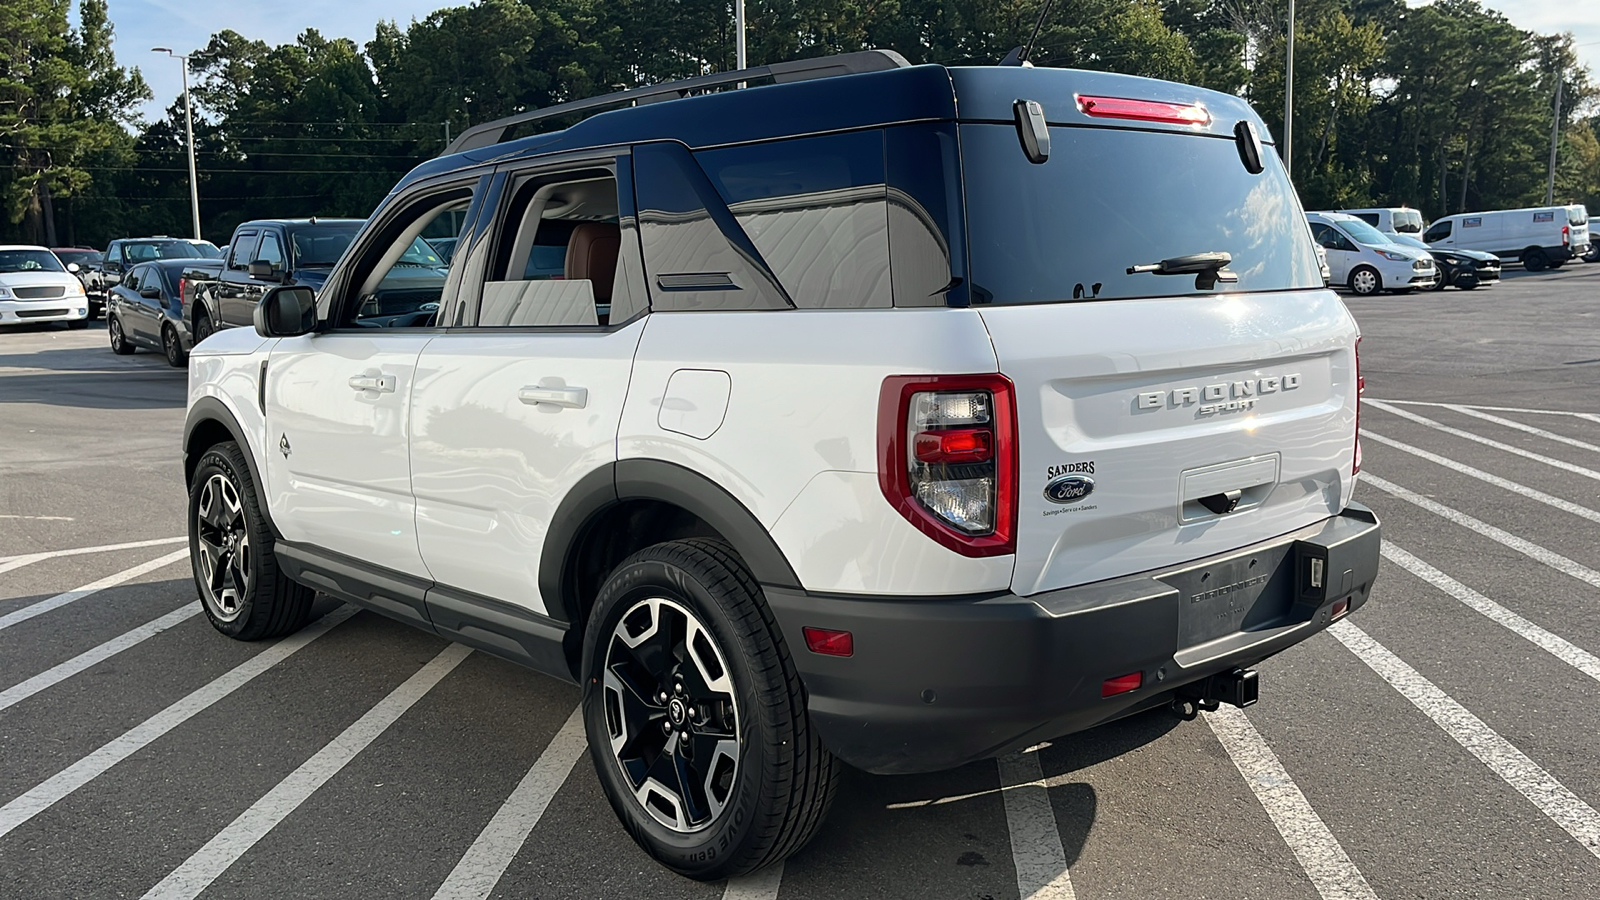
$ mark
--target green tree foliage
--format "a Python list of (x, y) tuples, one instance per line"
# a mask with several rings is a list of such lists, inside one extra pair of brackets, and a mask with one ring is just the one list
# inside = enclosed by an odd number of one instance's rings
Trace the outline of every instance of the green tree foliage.
[[(624, 88), (734, 68), (733, 12), (729, 0), (478, 0), (405, 23), (380, 22), (366, 46), (308, 31), (281, 47), (223, 30), (190, 58), (203, 230), (220, 243), (243, 218), (268, 216), (365, 215), (407, 169), (444, 149), (449, 136), (481, 121)], [(1555, 86), (1563, 78), (1562, 157), (1557, 193), (1600, 208), (1600, 117), (1594, 117), (1596, 90), (1578, 64), (1570, 35), (1531, 35), (1474, 0), (1444, 0), (1412, 9), (1403, 0), (1297, 0), (1293, 174), (1308, 208), (1404, 203), (1432, 214), (1542, 202)], [(68, 0), (6, 0), (0, 17), (0, 239), (107, 241), (127, 233), (188, 233), (188, 183), (181, 97), (153, 122), (135, 122), (132, 113), (148, 94), (136, 70), (120, 68), (111, 54), (105, 0), (81, 0), (78, 27), (68, 27)], [(1032, 57), (1036, 65), (1086, 68), (1184, 81), (1249, 98), (1281, 139), (1287, 0), (1059, 0), (1043, 18)], [(992, 64), (1029, 38), (1042, 0), (747, 0), (750, 64), (879, 47), (896, 50), (915, 63)]]

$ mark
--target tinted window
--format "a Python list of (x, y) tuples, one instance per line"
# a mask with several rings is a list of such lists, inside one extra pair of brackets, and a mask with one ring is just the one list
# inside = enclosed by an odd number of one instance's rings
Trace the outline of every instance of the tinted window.
[(766, 267), (761, 255), (729, 210), (712, 183), (682, 145), (663, 143), (639, 146), (633, 155), (639, 228), (653, 309), (664, 310), (735, 310), (792, 308), (790, 300)]
[(1587, 225), (1587, 216), (1586, 207), (1582, 205), (1568, 206), (1569, 220), (1569, 224), (1573, 226)]
[(243, 272), (248, 270), (248, 263), (253, 260), (259, 243), (258, 233), (253, 231), (247, 231), (235, 234), (232, 244), (228, 268), (232, 270)]
[(1376, 213), (1355, 213), (1356, 217), (1373, 226), (1377, 226), (1379, 223), (1380, 215)]
[(799, 308), (891, 307), (887, 198), (882, 132), (872, 131), (700, 152), (695, 156), (772, 271)]
[(1439, 241), (1450, 236), (1452, 229), (1452, 222), (1447, 220), (1438, 222), (1429, 228), (1424, 236), (1424, 241), (1430, 243)]
[(1406, 209), (1393, 212), (1393, 230), (1400, 234), (1420, 234), (1423, 229), (1423, 220), (1419, 211)]
[(284, 255), (280, 240), (276, 234), (269, 232), (265, 232), (253, 261), (261, 261), (269, 263), (276, 269), (282, 269), (284, 264)]
[(101, 260), (101, 254), (96, 251), (61, 251), (56, 254), (63, 264), (74, 263), (83, 268), (88, 268), (98, 265)]
[(301, 226), (290, 229), (289, 234), (292, 247), (295, 268), (320, 267), (332, 267), (359, 232), (362, 222), (334, 223)]
[[(971, 124), (960, 126), (974, 303), (1037, 303), (1081, 299), (1168, 296), (1229, 291), (1260, 291), (1323, 287), (1320, 267), (1297, 201), (1275, 153), (1265, 153), (1266, 171), (1254, 176), (1243, 167), (1235, 141), (1195, 135), (1102, 128), (1051, 127), (1052, 153), (1044, 165), (1027, 161), (1012, 125)], [(1228, 252), (1238, 283), (1220, 282), (1214, 291), (1199, 291), (1195, 277), (1128, 273), (1127, 268), (1210, 251)]]

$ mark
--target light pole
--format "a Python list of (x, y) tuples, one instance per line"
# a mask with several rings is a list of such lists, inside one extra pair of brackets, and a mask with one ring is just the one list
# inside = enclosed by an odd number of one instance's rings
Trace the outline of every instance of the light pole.
[(163, 52), (180, 61), (181, 65), (186, 123), (186, 131), (193, 234), (196, 240), (202, 239), (198, 197), (198, 191), (196, 169), (196, 157), (192, 121), (192, 108), (187, 77), (187, 71), (189, 56), (177, 54), (169, 48), (155, 47), (152, 52)]
[(1286, 54), (1286, 92), (1284, 122), (1284, 144), (1282, 156), (1286, 175), (1292, 177), (1292, 109), (1293, 87), (1293, 67), (1295, 35), (1295, 7), (1294, 0), (1289, 0), (1288, 11), (1288, 24)]
[(741, 70), (747, 67), (744, 0), (735, 0), (736, 55), (736, 69)]

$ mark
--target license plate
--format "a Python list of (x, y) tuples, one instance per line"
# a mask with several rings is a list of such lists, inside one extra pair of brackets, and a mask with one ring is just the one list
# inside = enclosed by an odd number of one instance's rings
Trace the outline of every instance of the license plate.
[(1240, 631), (1249, 631), (1280, 624), (1288, 615), (1293, 605), (1293, 565), (1286, 563), (1292, 545), (1283, 545), (1259, 553), (1246, 555), (1189, 570), (1163, 580), (1181, 592), (1179, 631), (1180, 648), (1187, 648)]

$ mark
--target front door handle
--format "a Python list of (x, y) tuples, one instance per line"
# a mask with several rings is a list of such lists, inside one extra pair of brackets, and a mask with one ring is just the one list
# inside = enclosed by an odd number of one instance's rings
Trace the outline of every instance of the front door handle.
[(549, 404), (557, 407), (581, 409), (587, 406), (587, 389), (579, 387), (547, 387), (535, 385), (522, 388), (519, 392), (519, 399), (522, 403), (531, 405), (540, 404)]
[(349, 378), (348, 384), (353, 390), (383, 392), (394, 392), (396, 388), (396, 377), (391, 375), (360, 375)]

